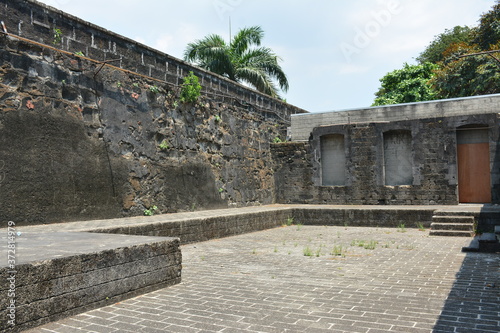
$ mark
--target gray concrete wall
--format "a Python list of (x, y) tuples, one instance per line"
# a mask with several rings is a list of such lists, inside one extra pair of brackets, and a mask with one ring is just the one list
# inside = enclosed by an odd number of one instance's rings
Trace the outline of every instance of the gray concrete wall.
[(340, 111), (292, 115), (291, 136), (293, 141), (303, 141), (308, 140), (314, 128), (322, 126), (345, 124), (389, 122), (408, 120), (474, 115), (494, 113), (500, 112), (500, 94), (478, 96), (454, 99), (414, 103), (356, 109)]

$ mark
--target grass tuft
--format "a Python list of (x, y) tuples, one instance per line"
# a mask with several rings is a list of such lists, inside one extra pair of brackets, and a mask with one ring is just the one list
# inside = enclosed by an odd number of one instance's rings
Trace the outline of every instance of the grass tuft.
[(303, 251), (304, 256), (313, 256), (313, 252), (311, 248), (308, 246), (304, 248)]
[(331, 255), (336, 256), (340, 256), (345, 257), (345, 254), (346, 252), (342, 245), (335, 245), (332, 250), (331, 253)]

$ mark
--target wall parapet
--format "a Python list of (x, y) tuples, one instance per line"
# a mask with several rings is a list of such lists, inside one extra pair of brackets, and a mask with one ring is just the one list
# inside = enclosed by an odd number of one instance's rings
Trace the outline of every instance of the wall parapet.
[(398, 121), (425, 119), (431, 119), (441, 117), (462, 116), (497, 113), (500, 102), (500, 94), (491, 94), (493, 95), (476, 96), (432, 101), (382, 106), (309, 114), (300, 114), (292, 116), (291, 136), (293, 141), (304, 141), (308, 140), (315, 127), (334, 125), (350, 125), (374, 123), (384, 123)]
[(1, 0), (2, 8), (1, 15), (9, 33), (70, 52), (79, 54), (83, 53), (86, 57), (102, 63), (108, 62), (116, 67), (143, 75), (170, 85), (178, 86), (182, 84), (183, 77), (191, 71), (200, 78), (202, 93), (215, 100), (225, 103), (230, 102), (244, 105), (249, 104), (263, 112), (271, 112), (283, 119), (288, 119), (291, 114), (307, 113), (307, 111), (266, 95), (223, 77), (195, 66), (150, 47), (59, 10), (33, 0), (21, 0), (17, 1)]

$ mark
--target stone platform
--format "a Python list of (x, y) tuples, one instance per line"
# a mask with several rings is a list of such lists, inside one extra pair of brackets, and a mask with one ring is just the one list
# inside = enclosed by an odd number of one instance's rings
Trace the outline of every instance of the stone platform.
[[(188, 244), (278, 227), (286, 224), (352, 227), (404, 228), (429, 227), (435, 210), (455, 209), (478, 212), (484, 209), (483, 205), (450, 206), (348, 206), (310, 205), (271, 205), (264, 206), (158, 215), (149, 217), (138, 217), (17, 227), (15, 276), (16, 326), (18, 330), (37, 325), (83, 311), (113, 303), (126, 298), (180, 282), (181, 262), (180, 244)], [(7, 229), (0, 229), (2, 237), (2, 251), (7, 252)], [(0, 293), (7, 295), (10, 287), (6, 279), (1, 280)], [(0, 302), (3, 309), (7, 308), (10, 297), (2, 297)], [(4, 265), (1, 269), (2, 276), (8, 276), (10, 269)], [(2, 320), (0, 331), (12, 329)], [(1, 313), (4, 319), (9, 314), (8, 310)], [(496, 205), (489, 208), (497, 213)]]
[[(181, 279), (181, 255), (178, 239), (173, 238), (120, 235), (110, 235), (82, 232), (32, 232), (17, 228), (15, 238), (15, 252), (10, 252), (12, 260), (15, 260), (15, 267), (1, 265), (0, 300), (1, 315), (0, 331), (16, 332), (65, 317), (114, 303), (141, 294), (179, 283)], [(2, 228), (2, 253), (9, 253), (7, 235)], [(8, 321), (15, 318), (15, 325)]]
[(500, 332), (500, 255), (485, 253), (463, 253), (460, 248), (468, 244), (469, 239), (462, 237), (429, 237), (427, 230), (393, 228), (292, 225), (268, 230), (181, 246), (183, 257), (182, 283), (39, 327), (28, 333), (162, 333), (206, 333), (210, 332), (239, 333), (388, 333), (435, 333), (439, 332), (496, 333)]

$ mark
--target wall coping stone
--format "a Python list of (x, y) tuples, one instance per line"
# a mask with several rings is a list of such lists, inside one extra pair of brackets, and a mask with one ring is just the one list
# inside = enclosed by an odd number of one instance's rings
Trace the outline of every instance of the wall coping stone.
[[(98, 33), (99, 37), (107, 39), (110, 43), (113, 41), (122, 43), (129, 52), (135, 48), (143, 55), (146, 54), (155, 58), (164, 59), (166, 63), (177, 66), (177, 69), (174, 74), (168, 70), (155, 68), (156, 70), (177, 76), (178, 85), (182, 82), (183, 75), (187, 74), (188, 71), (193, 70), (196, 75), (200, 76), (200, 81), (206, 79), (211, 82), (216, 81), (222, 82), (226, 87), (219, 86), (219, 88), (226, 88), (229, 98), (229, 86), (233, 86), (234, 90), (238, 91), (242, 100), (248, 99), (248, 103), (253, 103), (263, 109), (267, 109), (278, 112), (278, 108), (286, 110), (288, 114), (299, 113), (309, 113), (307, 111), (287, 103), (282, 100), (269, 96), (249, 87), (199, 67), (129, 38), (116, 33), (60, 10), (35, 0), (18, 0), (26, 3), (33, 8), (39, 8), (50, 20), (44, 23), (31, 17), (31, 22), (21, 22), (25, 25), (30, 24), (45, 28), (48, 32), (44, 38), (43, 42), (49, 45), (49, 40), (53, 38), (51, 27), (57, 27), (57, 22), (65, 21), (70, 22), (73, 27), (73, 31), (71, 36), (63, 36), (66, 40), (79, 42), (75, 32), (76, 27), (84, 27), (88, 30)], [(8, 0), (0, 0), (0, 2), (5, 4), (3, 11), (8, 11), (8, 6), (17, 7)], [(27, 32), (21, 30), (20, 37), (29, 38), (33, 39), (38, 36), (31, 35)], [(12, 32), (18, 30), (18, 27), (7, 26), (7, 29), (11, 35), (16, 35)], [(61, 50), (64, 50), (70, 46), (64, 44)], [(201, 91), (208, 94), (211, 94), (206, 91)], [(124, 68), (133, 71), (133, 69)], [(185, 69), (186, 73), (182, 74)], [(144, 63), (143, 65), (150, 66)]]
[(372, 107), (348, 109), (336, 111), (291, 115), (292, 122), (291, 131), (292, 141), (307, 141), (314, 128), (322, 126), (339, 125), (354, 125), (374, 123), (386, 123), (396, 121), (438, 118), (456, 116), (498, 113), (500, 102), (500, 94), (493, 94), (489, 95), (475, 96), (421, 102), (390, 105)]

